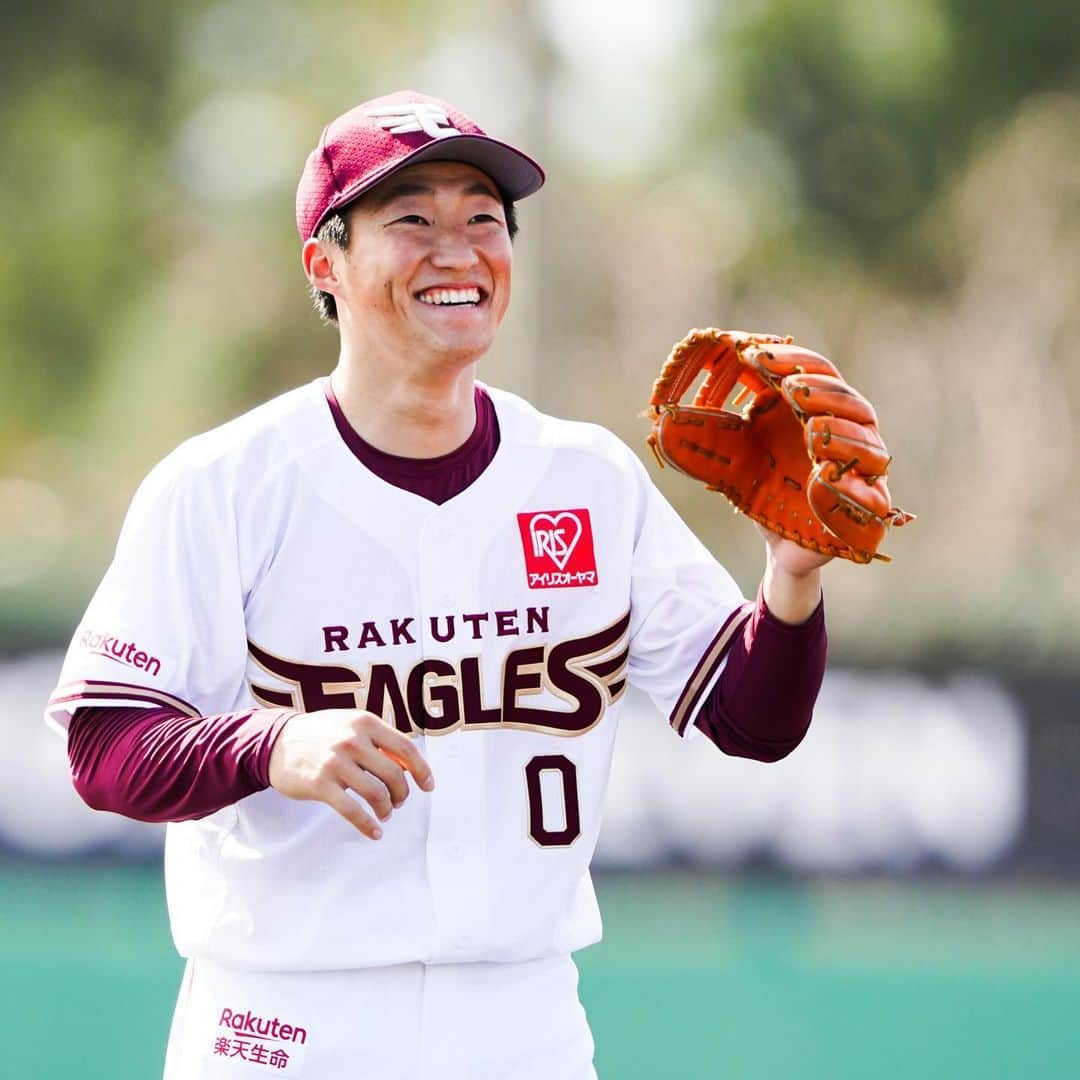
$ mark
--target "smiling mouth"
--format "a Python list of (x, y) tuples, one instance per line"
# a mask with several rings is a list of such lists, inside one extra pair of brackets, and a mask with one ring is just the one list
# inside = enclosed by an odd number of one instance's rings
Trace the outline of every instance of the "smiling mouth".
[(444, 288), (431, 288), (416, 294), (416, 299), (429, 306), (448, 307), (477, 307), (487, 298), (485, 291), (477, 287), (469, 287), (460, 289)]

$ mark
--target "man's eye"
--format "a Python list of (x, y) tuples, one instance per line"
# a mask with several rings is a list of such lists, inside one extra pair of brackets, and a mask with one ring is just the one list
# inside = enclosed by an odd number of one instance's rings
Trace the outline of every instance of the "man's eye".
[(486, 213), (482, 213), (473, 216), (470, 220), (470, 222), (479, 222), (483, 223), (492, 222), (498, 223), (498, 218), (491, 214)]
[(391, 224), (402, 223), (416, 224), (425, 225), (429, 223), (420, 215), (416, 214), (411, 214), (400, 217)]

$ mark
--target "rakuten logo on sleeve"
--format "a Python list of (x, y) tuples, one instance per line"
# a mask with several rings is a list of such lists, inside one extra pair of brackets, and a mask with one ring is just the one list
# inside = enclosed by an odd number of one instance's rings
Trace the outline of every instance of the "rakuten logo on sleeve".
[(522, 543), (527, 579), (530, 588), (577, 587), (598, 585), (598, 579), (590, 515), (586, 508), (560, 510), (550, 510), (517, 514)]
[(144, 671), (153, 676), (158, 675), (161, 667), (160, 660), (139, 647), (135, 642), (122, 640), (115, 635), (85, 629), (78, 638), (79, 645), (90, 653), (113, 660), (127, 666)]

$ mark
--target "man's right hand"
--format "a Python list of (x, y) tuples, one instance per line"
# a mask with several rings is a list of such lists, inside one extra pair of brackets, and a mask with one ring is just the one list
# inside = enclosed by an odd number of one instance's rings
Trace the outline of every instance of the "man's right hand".
[(269, 763), (270, 786), (285, 796), (299, 800), (324, 801), (366, 836), (376, 841), (383, 835), (379, 825), (350, 791), (363, 798), (382, 822), (389, 818), (393, 809), (401, 806), (410, 793), (405, 773), (409, 772), (425, 792), (435, 788), (431, 770), (411, 740), (371, 712), (351, 709), (332, 709), (297, 715), (284, 725), (274, 744)]

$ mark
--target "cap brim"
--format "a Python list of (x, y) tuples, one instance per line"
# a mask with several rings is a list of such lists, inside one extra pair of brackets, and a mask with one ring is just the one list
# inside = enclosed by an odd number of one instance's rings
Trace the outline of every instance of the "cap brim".
[(428, 143), (395, 162), (383, 171), (366, 177), (363, 182), (341, 192), (328, 207), (311, 231), (311, 236), (315, 233), (327, 215), (351, 202), (403, 168), (426, 161), (457, 161), (475, 166), (491, 177), (505, 197), (512, 201), (517, 201), (536, 192), (544, 183), (545, 175), (539, 164), (531, 158), (508, 144), (482, 135), (463, 134), (443, 137)]
[(397, 167), (429, 160), (461, 161), (475, 166), (488, 174), (509, 199), (516, 201), (536, 192), (544, 183), (545, 175), (538, 163), (510, 145), (486, 136), (463, 134), (438, 139), (421, 148), (399, 163)]

